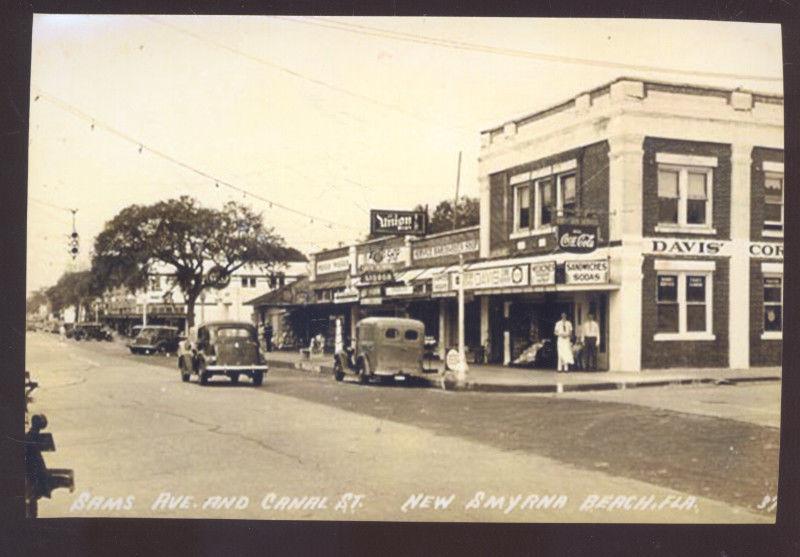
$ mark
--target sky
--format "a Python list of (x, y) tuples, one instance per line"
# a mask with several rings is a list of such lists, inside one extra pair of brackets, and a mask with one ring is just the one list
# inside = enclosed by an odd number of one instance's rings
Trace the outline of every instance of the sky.
[[(460, 188), (463, 195), (478, 196), (477, 165), (481, 131), (527, 113), (538, 111), (623, 75), (782, 94), (781, 34), (779, 25), (699, 21), (488, 18), (383, 18), (222, 16), (36, 15), (33, 24), (28, 192), (27, 292), (53, 284), (64, 271), (88, 268), (93, 239), (123, 207), (189, 195), (214, 208), (232, 199), (252, 206), (291, 245), (306, 253), (356, 241), (369, 231), (368, 209), (411, 209), (418, 204), (434, 205), (454, 196), (459, 152), (463, 153)], [(74, 262), (67, 251), (73, 220), (69, 209), (75, 209), (81, 254)], [(216, 187), (217, 179), (236, 188)]]

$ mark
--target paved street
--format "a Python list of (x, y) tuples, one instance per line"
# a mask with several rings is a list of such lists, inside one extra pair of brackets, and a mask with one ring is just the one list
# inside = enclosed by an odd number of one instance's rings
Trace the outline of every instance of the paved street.
[[(779, 431), (750, 408), (735, 420), (731, 408), (750, 399), (745, 389), (760, 393), (753, 406), (774, 406), (777, 386), (705, 387), (703, 409), (716, 397), (729, 409), (717, 416), (676, 406), (653, 408), (636, 389), (609, 396), (550, 396), (449, 392), (405, 386), (336, 384), (331, 377), (286, 370), (272, 370), (260, 389), (219, 379), (210, 387), (181, 383), (172, 358), (129, 355), (121, 344), (60, 342), (54, 334), (28, 334), (27, 367), (39, 384), (33, 409), (47, 414), (58, 451), (45, 455), (49, 466), (75, 469), (76, 492), (55, 491), (53, 499), (40, 501), (40, 516), (125, 516), (294, 519), (549, 522), (772, 522), (774, 514), (757, 509), (764, 497), (776, 493)], [(616, 510), (599, 509), (606, 495), (614, 496)], [(732, 402), (725, 402), (725, 393), (736, 393)]]

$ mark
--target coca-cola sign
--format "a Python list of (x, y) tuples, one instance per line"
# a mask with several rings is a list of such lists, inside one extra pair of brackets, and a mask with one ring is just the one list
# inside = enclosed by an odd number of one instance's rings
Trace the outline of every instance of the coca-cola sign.
[(558, 246), (561, 251), (573, 253), (589, 253), (594, 251), (597, 246), (597, 225), (559, 225), (557, 228), (556, 237)]

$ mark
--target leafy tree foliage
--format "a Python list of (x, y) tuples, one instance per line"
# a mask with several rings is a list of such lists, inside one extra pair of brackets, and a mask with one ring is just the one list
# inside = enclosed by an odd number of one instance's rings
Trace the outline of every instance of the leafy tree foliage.
[(46, 291), (46, 287), (32, 292), (26, 300), (26, 313), (31, 314), (37, 313), (40, 307), (48, 302)]
[(59, 279), (56, 284), (45, 291), (45, 295), (51, 304), (52, 311), (58, 312), (68, 307), (74, 307), (77, 316), (82, 305), (88, 304), (94, 299), (98, 297), (102, 289), (101, 285), (91, 271), (65, 272)]
[[(429, 213), (429, 218), (428, 233), (434, 233), (447, 231), (453, 229), (453, 200), (442, 200), (435, 208), (432, 214)], [(479, 224), (480, 214), (479, 203), (479, 199), (465, 196), (462, 196), (458, 202), (457, 209), (456, 228), (468, 227)], [(423, 206), (417, 206), (414, 210), (424, 210)]]
[(104, 229), (96, 238), (92, 266), (93, 272), (105, 287), (123, 286), (133, 291), (140, 289), (146, 285), (148, 274), (157, 269), (172, 274), (174, 283), (183, 293), (186, 300), (188, 326), (194, 326), (194, 310), (197, 299), (204, 290), (226, 285), (232, 273), (248, 263), (269, 269), (287, 261), (306, 261), (305, 257), (295, 249), (286, 246), (283, 239), (264, 225), (261, 216), (248, 207), (234, 202), (229, 202), (220, 210), (203, 207), (193, 198), (185, 196), (146, 206), (133, 205), (124, 209), (105, 225)]

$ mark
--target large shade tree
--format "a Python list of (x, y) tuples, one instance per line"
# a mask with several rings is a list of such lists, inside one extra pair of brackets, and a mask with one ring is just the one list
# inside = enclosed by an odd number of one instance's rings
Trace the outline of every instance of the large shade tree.
[[(429, 215), (428, 233), (436, 233), (451, 230), (453, 229), (453, 200), (442, 200)], [(471, 226), (479, 224), (480, 214), (480, 206), (479, 199), (466, 196), (461, 196), (458, 201), (455, 227), (459, 228)], [(421, 206), (417, 206), (414, 210), (426, 210)]]
[(201, 206), (195, 199), (184, 196), (150, 205), (133, 205), (124, 209), (105, 225), (104, 230), (96, 237), (92, 264), (93, 272), (106, 287), (123, 286), (133, 291), (143, 288), (150, 273), (157, 270), (171, 275), (173, 282), (183, 293), (187, 307), (187, 327), (193, 326), (196, 301), (206, 289), (224, 287), (230, 280), (231, 274), (245, 265), (255, 265), (269, 270), (289, 261), (306, 261), (305, 257), (295, 249), (286, 246), (283, 238), (264, 225), (261, 215), (244, 205), (229, 201), (221, 210)]
[(46, 290), (45, 294), (51, 305), (52, 311), (59, 312), (69, 307), (74, 307), (76, 317), (80, 317), (80, 308), (87, 306), (100, 295), (102, 287), (97, 278), (90, 270), (74, 272), (66, 272), (60, 277), (56, 284)]

